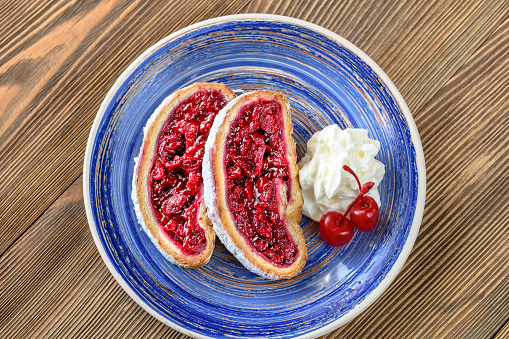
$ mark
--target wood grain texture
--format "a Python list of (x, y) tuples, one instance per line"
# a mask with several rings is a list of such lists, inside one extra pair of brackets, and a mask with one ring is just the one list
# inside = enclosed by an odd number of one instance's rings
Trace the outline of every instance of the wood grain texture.
[(488, 338), (494, 336), (509, 318), (509, 138), (509, 89), (508, 85), (509, 63), (509, 20), (508, 19), (437, 94), (415, 118), (423, 143), (427, 169), (427, 201), (421, 230), (410, 257), (397, 279), (378, 301), (353, 322), (327, 337), (366, 337), (375, 334), (380, 337), (459, 338)]
[(402, 93), (414, 115), (423, 143), (427, 169), (427, 202), (421, 231), (410, 257), (396, 280), (378, 300), (354, 321), (324, 337), (329, 338), (509, 338), (509, 79), (509, 1), (429, 1), (418, 3), (402, 0), (389, 2), (367, 1), (303, 1), (275, 0), (187, 2), (101, 1), (25, 1), (0, 2), (0, 197), (0, 310), (0, 337), (4, 338), (146, 338), (185, 338), (157, 321), (133, 302), (115, 281), (100, 258), (89, 231), (83, 206), (81, 170), (86, 140), (93, 119), (106, 92), (127, 65), (152, 44), (179, 28), (211, 17), (242, 12), (258, 12), (288, 15), (317, 23), (347, 38), (368, 53), (388, 74)]
[(495, 336), (494, 335), (493, 339), (505, 339), (509, 338), (509, 321), (506, 323), (503, 328), (499, 330)]
[(474, 0), (458, 1), (453, 0), (409, 1), (324, 1), (312, 0), (295, 2), (284, 0), (253, 0), (244, 12), (259, 12), (289, 16), (309, 21), (327, 28), (345, 38), (367, 53), (389, 76), (403, 96), (412, 113), (418, 112), (429, 100), (456, 72), (502, 22), (509, 15), (509, 1)]
[(147, 48), (176, 30), (211, 17), (231, 14), (239, 11), (247, 4), (244, 0), (196, 2), (194, 6), (189, 6), (184, 2), (127, 1), (114, 0), (110, 1), (80, 1), (76, 2), (56, 1), (47, 5), (37, 5), (31, 1), (15, 2), (7, 9), (0, 20), (10, 24), (0, 25), (0, 36), (4, 39), (0, 46), (0, 132), (0, 219), (0, 253), (4, 252), (82, 172), (83, 160), (87, 137), (95, 115), (108, 90), (124, 69)]
[(115, 280), (102, 261), (90, 233), (84, 210), (82, 188), (81, 176), (52, 205), (37, 221), (0, 259), (0, 328), (0, 338), (145, 338), (149, 337), (168, 338), (184, 338), (185, 336), (170, 329), (155, 319), (134, 303)]

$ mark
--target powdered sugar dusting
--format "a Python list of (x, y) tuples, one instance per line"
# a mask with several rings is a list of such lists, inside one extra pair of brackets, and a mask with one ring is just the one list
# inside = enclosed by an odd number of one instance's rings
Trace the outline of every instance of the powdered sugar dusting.
[(204, 199), (208, 216), (212, 223), (215, 233), (228, 250), (238, 259), (240, 263), (250, 271), (267, 279), (275, 280), (280, 278), (276, 275), (267, 273), (262, 270), (247, 260), (242, 250), (236, 246), (230, 237), (227, 233), (221, 220), (217, 200), (216, 184), (213, 173), (212, 164), (214, 146), (220, 126), (223, 124), (229, 110), (240, 100), (245, 96), (252, 92), (245, 93), (228, 103), (217, 115), (212, 126), (207, 140), (205, 146), (205, 151), (202, 169), (202, 174), (204, 186)]

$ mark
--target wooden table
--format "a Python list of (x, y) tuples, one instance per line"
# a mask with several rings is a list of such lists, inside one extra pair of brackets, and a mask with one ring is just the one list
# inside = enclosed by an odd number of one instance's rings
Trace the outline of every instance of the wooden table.
[(362, 49), (384, 69), (403, 95), (414, 117), (422, 139), (427, 167), (427, 198), (422, 227), (410, 257), (395, 281), (376, 302), (352, 322), (326, 336), (332, 338), (436, 338), (509, 338), (509, 2), (505, 0), (475, 0), (383, 1), (355, 0), (348, 1), (228, 0), (112, 1), (6, 0), (0, 4), (0, 338), (51, 337), (89, 338), (132, 337), (180, 338), (184, 336), (157, 321), (133, 302), (114, 279), (102, 261), (92, 239), (85, 214), (82, 190), (82, 168), (86, 141), (95, 115), (108, 90), (126, 67), (147, 48), (170, 33), (196, 22), (222, 15), (254, 12), (286, 15), (310, 21), (336, 32)]

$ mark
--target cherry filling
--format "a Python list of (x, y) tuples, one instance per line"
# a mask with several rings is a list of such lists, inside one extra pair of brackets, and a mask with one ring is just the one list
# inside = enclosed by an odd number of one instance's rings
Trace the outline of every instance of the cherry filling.
[(216, 115), (228, 102), (220, 91), (214, 90), (196, 92), (175, 107), (158, 135), (155, 147), (156, 151), (148, 180), (150, 200), (155, 217), (161, 228), (176, 245), (187, 254), (194, 255), (201, 253), (206, 248), (206, 239), (204, 229), (198, 225), (198, 217), (200, 205), (203, 198), (202, 165), (205, 143)]
[(226, 153), (225, 158), (227, 197), (227, 205), (234, 219), (237, 229), (259, 254), (268, 261), (280, 266), (289, 266), (294, 262), (298, 253), (298, 248), (287, 232), (282, 214), (287, 200), (291, 195), (289, 181), (290, 170), (287, 155), (281, 104), (276, 100), (259, 99), (243, 106), (232, 123), (226, 141)]

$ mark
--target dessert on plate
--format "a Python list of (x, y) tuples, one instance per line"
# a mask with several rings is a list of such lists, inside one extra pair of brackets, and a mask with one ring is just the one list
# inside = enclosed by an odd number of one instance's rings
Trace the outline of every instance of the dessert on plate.
[(359, 193), (357, 182), (353, 176), (343, 169), (343, 165), (347, 165), (355, 172), (362, 183), (372, 181), (374, 185), (367, 195), (372, 197), (379, 206), (381, 204), (378, 187), (385, 173), (385, 165), (375, 158), (380, 150), (380, 143), (368, 136), (368, 130), (359, 128), (350, 128), (342, 129), (336, 124), (328, 126), (317, 132), (308, 140), (306, 153), (302, 159), (298, 162), (301, 191), (304, 199), (303, 214), (313, 220), (319, 222), (323, 215), (332, 211), (345, 212), (350, 204), (355, 200)]
[(150, 118), (144, 129), (144, 138), (139, 155), (135, 160), (135, 168), (133, 178), (132, 198), (135, 208), (137, 219), (158, 249), (171, 263), (190, 268), (198, 267), (208, 262), (213, 252), (215, 235), (207, 215), (203, 197), (202, 163), (205, 143), (217, 113), (235, 97), (234, 93), (223, 84), (211, 83), (197, 83), (174, 93), (163, 101)]
[(330, 245), (338, 247), (345, 245), (353, 238), (355, 229), (364, 232), (369, 232), (375, 228), (378, 222), (380, 199), (377, 188), (385, 173), (385, 165), (379, 161), (375, 157), (380, 149), (380, 143), (368, 137), (368, 130), (359, 128), (348, 128), (343, 130), (337, 125), (330, 125), (315, 133), (308, 141), (306, 155), (297, 163), (300, 169), (299, 176), (304, 201), (303, 214), (312, 219), (319, 222), (319, 229), (322, 239)]
[(249, 270), (268, 279), (289, 278), (299, 273), (304, 266), (307, 258), (307, 250), (302, 230), (299, 225), (302, 214), (303, 199), (299, 189), (298, 170), (294, 140), (291, 135), (293, 130), (288, 99), (281, 93), (259, 90), (239, 96), (222, 109), (215, 120), (206, 143), (203, 165), (204, 195), (208, 215), (212, 222), (215, 232), (225, 246)]

